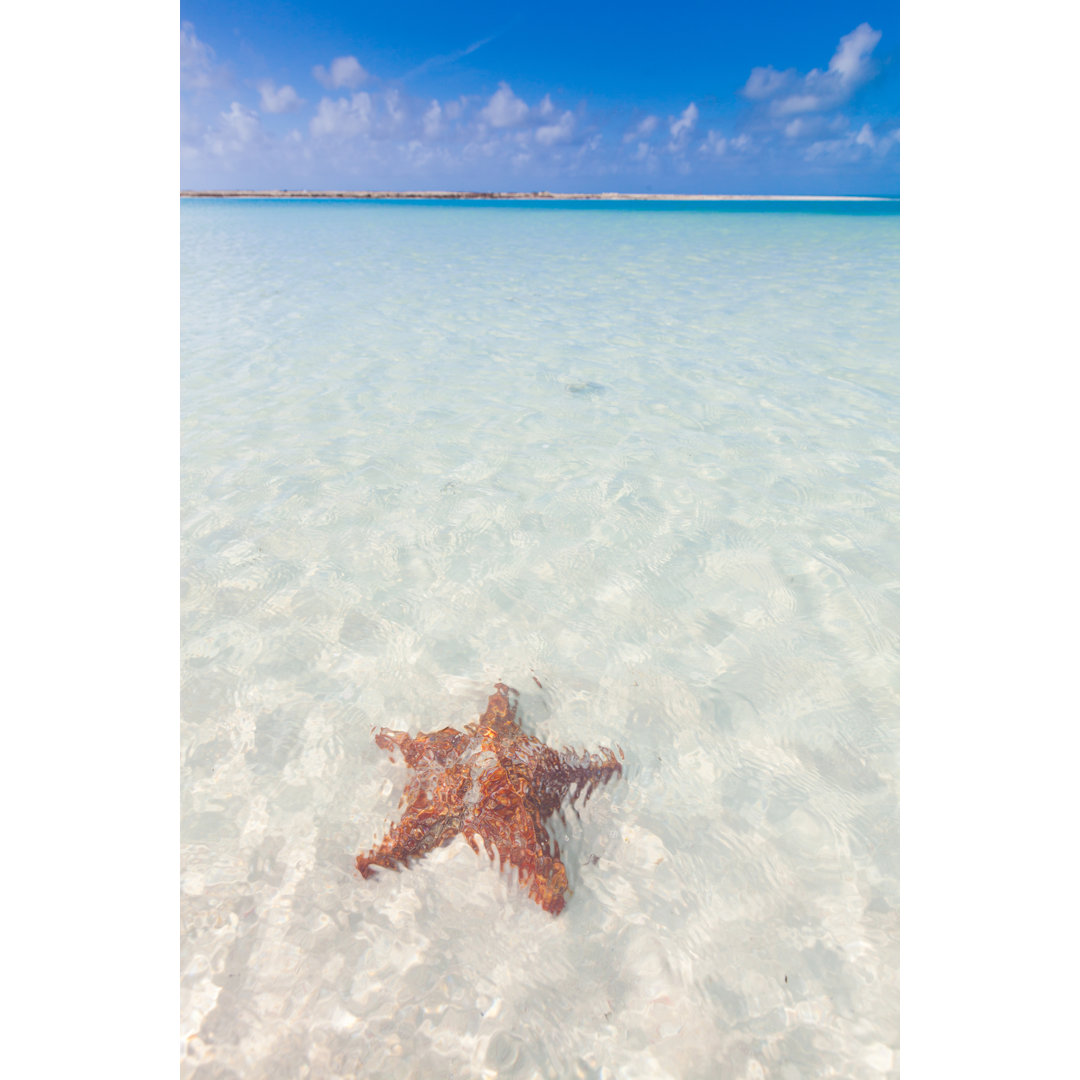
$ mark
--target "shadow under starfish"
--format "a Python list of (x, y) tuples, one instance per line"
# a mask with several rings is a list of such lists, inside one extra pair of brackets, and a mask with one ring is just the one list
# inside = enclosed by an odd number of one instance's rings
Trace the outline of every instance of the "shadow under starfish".
[(595, 788), (623, 770), (613, 751), (603, 747), (597, 754), (557, 751), (523, 732), (516, 720), (518, 691), (498, 682), (483, 715), (462, 732), (450, 727), (416, 736), (383, 728), (376, 732), (375, 743), (392, 754), (399, 749), (412, 773), (401, 802), (406, 807), (400, 821), (392, 826), (378, 848), (356, 858), (357, 869), (364, 878), (372, 877), (375, 866), (395, 869), (449, 842), (460, 832), (478, 854), (478, 837), (492, 860), (498, 851), (501, 866), (507, 861), (517, 868), (520, 883), (527, 884), (530, 897), (555, 916), (564, 908), (567, 879), (557, 842), (552, 845), (544, 822), (561, 808), (567, 795), (571, 803), (584, 793), (583, 806)]

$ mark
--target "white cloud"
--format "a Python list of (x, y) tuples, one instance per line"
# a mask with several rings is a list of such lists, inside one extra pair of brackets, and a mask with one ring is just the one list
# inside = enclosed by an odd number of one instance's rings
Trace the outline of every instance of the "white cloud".
[(441, 130), (441, 124), (442, 110), (438, 100), (432, 100), (430, 105), (424, 114), (423, 119), (423, 129), (425, 137), (432, 138), (438, 136)]
[(313, 70), (314, 77), (327, 89), (354, 88), (360, 86), (369, 77), (367, 72), (353, 55), (334, 58), (328, 70), (319, 64)]
[(372, 99), (366, 91), (352, 94), (350, 101), (343, 98), (333, 101), (325, 97), (320, 101), (316, 116), (311, 119), (310, 129), (313, 137), (330, 136), (351, 137), (369, 132), (371, 126), (372, 112)]
[(850, 120), (841, 113), (834, 113), (831, 117), (824, 114), (802, 114), (783, 124), (783, 134), (791, 140), (823, 138), (826, 134), (844, 134), (850, 127)]
[(849, 84), (864, 81), (872, 71), (870, 67), (870, 56), (882, 36), (881, 32), (872, 29), (868, 23), (862, 23), (855, 30), (841, 38), (836, 52), (830, 61), (829, 72)]
[(841, 99), (826, 98), (818, 94), (797, 93), (778, 100), (773, 103), (771, 110), (774, 115), (781, 117), (797, 113), (817, 111), (831, 107), (835, 104), (839, 104)]
[(182, 22), (180, 28), (180, 54), (181, 88), (191, 90), (203, 90), (222, 85), (225, 81), (223, 70), (215, 62), (215, 54), (212, 48), (196, 36), (194, 26), (189, 22)]
[(738, 136), (729, 138), (722, 136), (720, 132), (710, 130), (698, 149), (704, 155), (722, 156), (730, 152), (743, 152), (752, 148), (751, 138), (745, 133)]
[(540, 126), (536, 129), (535, 136), (536, 140), (543, 145), (549, 146), (557, 142), (565, 141), (572, 135), (574, 124), (574, 117), (570, 111), (565, 111), (557, 122), (553, 124)]
[(409, 141), (406, 147), (407, 156), (412, 163), (421, 166), (427, 165), (434, 158), (434, 151), (419, 140), (414, 139)]
[(258, 118), (254, 111), (234, 101), (231, 105), (229, 112), (222, 114), (222, 125), (224, 130), (231, 134), (238, 143), (247, 143), (253, 141), (260, 129)]
[(525, 118), (528, 112), (528, 108), (524, 101), (516, 96), (508, 84), (503, 81), (481, 113), (481, 117), (495, 127), (506, 127), (518, 124)]
[(900, 140), (900, 129), (898, 127), (880, 136), (876, 136), (873, 147), (875, 153), (879, 156), (884, 156), (893, 146), (898, 144)]
[(877, 135), (869, 123), (864, 123), (857, 132), (849, 130), (846, 134), (838, 138), (816, 141), (807, 148), (804, 156), (807, 161), (822, 161), (835, 164), (856, 162), (871, 155), (881, 158), (885, 156), (899, 140), (899, 128)]
[(262, 133), (257, 114), (252, 110), (234, 101), (229, 110), (220, 114), (217, 125), (205, 133), (204, 145), (211, 154), (224, 158), (232, 157), (242, 152), (260, 140)]
[(695, 104), (691, 102), (679, 117), (678, 120), (672, 120), (670, 128), (670, 133), (673, 139), (677, 139), (686, 134), (693, 128), (698, 117), (698, 110)]
[(277, 114), (298, 109), (305, 102), (297, 94), (292, 85), (285, 85), (276, 89), (272, 80), (264, 80), (256, 84), (260, 94), (260, 106), (263, 112)]
[(816, 133), (821, 127), (820, 118), (811, 118), (800, 116), (787, 123), (784, 128), (784, 134), (789, 138), (796, 138), (805, 137)]
[(455, 62), (474, 52), (494, 40), (501, 35), (497, 33), (475, 42), (464, 48), (449, 54), (433, 56), (424, 61), (417, 67), (406, 73), (404, 79), (411, 79), (435, 67)]
[(678, 152), (684, 148), (691, 132), (695, 125), (699, 114), (695, 103), (691, 102), (678, 118), (669, 117), (669, 131), (672, 138), (667, 148), (673, 152)]
[(765, 68), (759, 67), (752, 69), (750, 76), (742, 91), (743, 95), (752, 100), (761, 100), (771, 97), (790, 86), (796, 77), (795, 69), (790, 69), (780, 72), (770, 66)]
[(826, 71), (815, 68), (800, 78), (793, 68), (782, 72), (770, 67), (754, 68), (742, 92), (745, 97), (755, 101), (771, 100), (770, 111), (776, 117), (823, 111), (838, 107), (847, 101), (857, 89), (876, 73), (870, 56), (883, 35), (866, 23), (862, 23), (850, 33), (841, 38)]
[(392, 89), (385, 94), (385, 105), (393, 127), (399, 126), (404, 120), (406, 116), (406, 112), (404, 107), (401, 103), (401, 96), (398, 90)]
[[(498, 82), (496, 91), (440, 99), (410, 94), (407, 84), (394, 82), (395, 89), (373, 77), (360, 89), (315, 90), (306, 104), (292, 86), (259, 75), (231, 81), (247, 88), (247, 97), (213, 82), (229, 72), (188, 23), (181, 25), (182, 72), (186, 88), (217, 87), (215, 96), (184, 91), (182, 134), (184, 170), (203, 169), (201, 186), (224, 185), (230, 174), (250, 173), (252, 187), (268, 176), (292, 188), (334, 168), (337, 176), (364, 175), (375, 186), (498, 186), (510, 183), (514, 166), (528, 161), (529, 186), (556, 186), (578, 172), (594, 183), (603, 175), (605, 187), (624, 187), (655, 173), (674, 178), (687, 169), (705, 176), (745, 160), (743, 155), (774, 154), (769, 163), (792, 168), (800, 175), (846, 169), (849, 161), (881, 169), (896, 164), (898, 124), (859, 105), (823, 108), (823, 104), (849, 98), (870, 77), (881, 34), (864, 23), (838, 41), (828, 64), (810, 72), (754, 68), (744, 90), (743, 116), (719, 120), (724, 129), (706, 130), (716, 119), (692, 100), (679, 112), (588, 113), (584, 104), (571, 110), (540, 86), (523, 101), (506, 82)], [(318, 72), (328, 86), (357, 80), (363, 71), (355, 57), (339, 57)], [(605, 132), (603, 150), (597, 150), (600, 129)]]
[(836, 161), (854, 161), (863, 155), (855, 146), (851, 136), (842, 139), (820, 140), (813, 143), (806, 149), (804, 157), (808, 161), (816, 161), (824, 158)]
[(709, 130), (699, 149), (700, 153), (720, 156), (724, 154), (727, 148), (728, 140), (718, 132), (713, 130)]
[(628, 143), (634, 141), (648, 138), (655, 130), (659, 122), (659, 118), (654, 115), (648, 115), (634, 128), (626, 132), (623, 137), (623, 142)]

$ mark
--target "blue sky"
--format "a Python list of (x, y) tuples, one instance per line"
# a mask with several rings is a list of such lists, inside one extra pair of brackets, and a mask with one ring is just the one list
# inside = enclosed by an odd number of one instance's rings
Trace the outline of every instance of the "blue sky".
[(181, 3), (181, 185), (186, 188), (361, 188), (817, 194), (897, 194), (899, 189), (899, 11), (896, 3), (799, 3), (771, 0), (756, 5), (547, 3), (532, 9), (495, 3), (386, 5), (240, 0)]

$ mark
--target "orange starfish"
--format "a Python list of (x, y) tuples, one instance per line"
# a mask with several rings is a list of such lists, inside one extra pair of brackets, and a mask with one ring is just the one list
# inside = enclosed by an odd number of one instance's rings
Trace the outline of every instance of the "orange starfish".
[(524, 734), (516, 720), (518, 691), (498, 682), (483, 715), (462, 732), (450, 727), (413, 736), (382, 728), (375, 735), (377, 745), (390, 752), (399, 749), (413, 774), (401, 799), (406, 808), (400, 821), (392, 826), (379, 847), (356, 857), (357, 868), (364, 878), (372, 877), (375, 866), (395, 869), (449, 842), (460, 832), (477, 854), (479, 836), (490, 859), (499, 853), (501, 867), (507, 860), (517, 868), (519, 881), (528, 884), (529, 896), (555, 916), (564, 908), (568, 881), (556, 841), (553, 852), (544, 821), (560, 809), (568, 793), (572, 804), (584, 791), (583, 805), (595, 788), (623, 770), (611, 749), (603, 748), (597, 755), (581, 754), (565, 748), (559, 752)]

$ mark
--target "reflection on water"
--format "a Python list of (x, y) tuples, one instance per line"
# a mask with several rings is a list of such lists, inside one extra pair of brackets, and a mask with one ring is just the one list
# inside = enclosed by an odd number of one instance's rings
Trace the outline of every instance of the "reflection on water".
[[(849, 214), (562, 211), (556, 208), (194, 202), (183, 206), (182, 1054), (184, 1076), (595, 1076), (875, 1076), (898, 1073), (897, 552), (897, 218)], [(519, 686), (528, 731), (550, 746), (623, 747), (623, 781), (598, 790), (580, 815), (550, 821), (570, 882), (566, 908), (556, 920), (460, 836), (403, 871), (362, 880), (352, 861), (395, 821), (408, 773), (373, 743), (372, 727), (425, 732), (471, 724), (496, 681)]]

